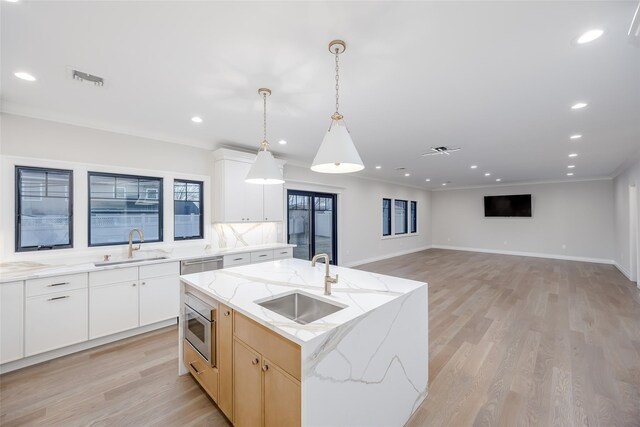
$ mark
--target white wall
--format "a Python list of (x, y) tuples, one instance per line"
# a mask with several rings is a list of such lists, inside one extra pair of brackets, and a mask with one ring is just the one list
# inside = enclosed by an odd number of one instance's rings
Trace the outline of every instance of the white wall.
[[(212, 153), (206, 150), (142, 138), (14, 115), (2, 114), (0, 118), (0, 201), (2, 208), (0, 212), (0, 259), (12, 259), (55, 258), (88, 253), (117, 254), (124, 251), (124, 247), (99, 247), (89, 248), (87, 242), (87, 172), (92, 171), (128, 174), (139, 174), (163, 178), (164, 205), (163, 210), (164, 221), (163, 226), (164, 242), (144, 244), (146, 249), (160, 248), (167, 244), (194, 245), (199, 241), (173, 242), (173, 179), (178, 178), (204, 181), (204, 195), (211, 194)], [(74, 171), (74, 215), (73, 220), (74, 248), (51, 251), (15, 253), (14, 170), (16, 165), (70, 169)], [(210, 224), (210, 197), (205, 197), (204, 212), (204, 224)], [(205, 240), (209, 240), (211, 228), (205, 226)]]
[[(570, 259), (583, 259), (610, 263), (613, 258), (613, 180), (507, 186), (456, 190), (434, 191), (432, 195), (433, 246), (471, 249), (493, 252), (519, 253)], [(504, 195), (508, 194), (532, 194), (533, 217), (529, 218), (484, 218), (483, 197), (487, 195)]]
[[(636, 282), (637, 278), (630, 277), (630, 269), (631, 265), (630, 256), (631, 236), (630, 238), (629, 191), (630, 186), (634, 186), (640, 197), (640, 160), (638, 160), (614, 178), (614, 195), (615, 211), (614, 216), (615, 220), (614, 259), (619, 269), (632, 280)], [(636, 262), (640, 265), (640, 259)], [(640, 224), (640, 217), (638, 220)]]
[[(315, 191), (338, 194), (338, 258), (341, 265), (350, 266), (430, 247), (431, 243), (431, 196), (429, 191), (361, 178), (356, 175), (344, 175), (322, 174), (311, 172), (309, 168), (290, 165), (285, 166), (285, 188)], [(413, 200), (418, 201), (418, 233), (399, 237), (382, 237), (382, 198)]]

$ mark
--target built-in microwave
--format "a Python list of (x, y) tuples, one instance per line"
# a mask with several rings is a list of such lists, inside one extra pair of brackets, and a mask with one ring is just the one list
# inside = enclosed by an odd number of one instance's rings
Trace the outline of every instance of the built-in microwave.
[(212, 368), (216, 366), (216, 320), (217, 305), (212, 305), (203, 301), (190, 293), (186, 293), (184, 297), (184, 316), (183, 327), (184, 337)]

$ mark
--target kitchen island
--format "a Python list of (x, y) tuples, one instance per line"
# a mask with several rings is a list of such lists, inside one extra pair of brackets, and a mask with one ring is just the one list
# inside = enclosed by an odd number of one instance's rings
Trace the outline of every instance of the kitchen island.
[[(325, 266), (320, 264), (313, 268), (307, 260), (287, 259), (182, 276), (182, 295), (192, 295), (218, 306), (215, 326), (216, 348), (211, 374), (189, 358), (198, 353), (185, 340), (181, 326), (179, 370), (181, 374), (192, 373), (236, 426), (254, 424), (267, 426), (281, 424), (312, 426), (402, 426), (427, 396), (428, 370), (428, 341), (427, 284), (353, 269), (331, 266), (331, 275), (339, 274), (339, 282), (332, 284), (332, 295), (324, 295)], [(333, 313), (312, 321), (296, 320), (272, 303), (280, 298), (293, 300), (293, 294), (299, 294), (301, 311), (304, 300), (328, 309)], [(183, 304), (180, 322), (184, 325), (185, 313)]]

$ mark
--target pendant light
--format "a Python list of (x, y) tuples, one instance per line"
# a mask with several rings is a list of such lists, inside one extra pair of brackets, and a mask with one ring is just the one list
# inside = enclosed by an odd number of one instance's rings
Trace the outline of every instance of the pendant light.
[(245, 179), (245, 182), (253, 184), (261, 184), (265, 185), (272, 184), (281, 184), (285, 182), (280, 168), (272, 154), (269, 150), (269, 144), (266, 137), (267, 128), (266, 109), (266, 100), (267, 96), (271, 95), (271, 90), (267, 88), (259, 88), (258, 92), (263, 98), (263, 139), (255, 161)]
[(335, 69), (336, 73), (335, 80), (336, 99), (335, 108), (335, 112), (331, 117), (331, 124), (318, 150), (311, 167), (312, 171), (324, 173), (349, 173), (363, 170), (365, 167), (353, 142), (343, 117), (339, 112), (339, 54), (343, 53), (346, 49), (346, 42), (339, 40), (334, 40), (329, 45), (329, 51), (335, 55)]

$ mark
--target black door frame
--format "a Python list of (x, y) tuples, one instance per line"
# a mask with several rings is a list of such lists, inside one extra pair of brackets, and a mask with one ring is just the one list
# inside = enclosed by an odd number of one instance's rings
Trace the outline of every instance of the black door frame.
[(310, 210), (310, 223), (309, 258), (313, 258), (315, 247), (315, 208), (314, 197), (332, 198), (332, 250), (333, 258), (330, 263), (334, 265), (338, 265), (338, 249), (337, 218), (337, 194), (308, 191), (303, 190), (287, 189), (287, 243), (290, 243), (289, 225), (290, 221), (289, 196), (294, 195), (311, 197)]

